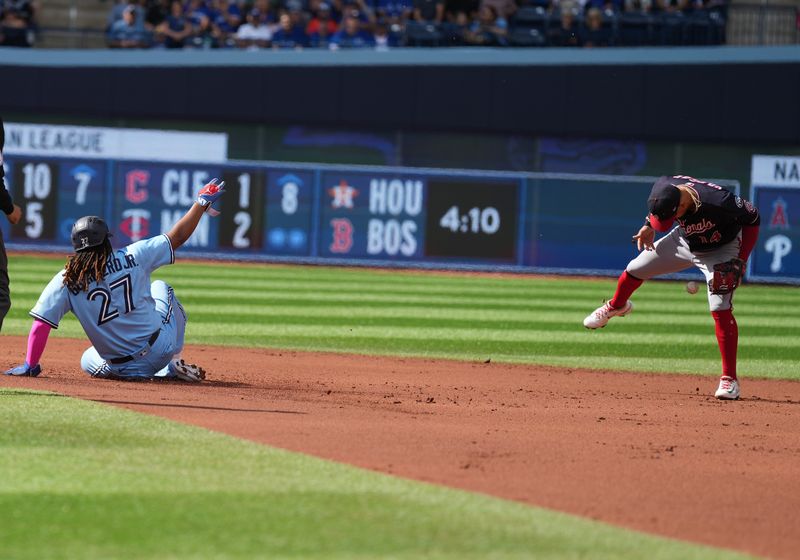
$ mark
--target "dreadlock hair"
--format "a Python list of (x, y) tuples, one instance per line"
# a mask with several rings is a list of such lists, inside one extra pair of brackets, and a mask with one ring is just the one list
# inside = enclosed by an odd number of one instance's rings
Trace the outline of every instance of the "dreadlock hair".
[(112, 245), (107, 237), (102, 244), (80, 251), (69, 257), (65, 267), (63, 285), (75, 293), (88, 290), (89, 285), (93, 280), (99, 282), (103, 280), (108, 259), (112, 252)]

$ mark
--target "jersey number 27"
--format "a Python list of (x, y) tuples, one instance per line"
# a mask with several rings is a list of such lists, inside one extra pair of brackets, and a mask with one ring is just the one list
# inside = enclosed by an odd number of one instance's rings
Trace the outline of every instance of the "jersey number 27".
[(123, 290), (125, 309), (126, 314), (135, 309), (132, 296), (132, 282), (129, 274), (128, 274), (109, 284), (109, 290), (99, 287), (92, 290), (87, 294), (87, 299), (92, 301), (99, 298), (101, 301), (100, 313), (97, 322), (98, 327), (120, 316), (119, 309), (110, 310), (111, 296), (111, 291), (120, 288)]

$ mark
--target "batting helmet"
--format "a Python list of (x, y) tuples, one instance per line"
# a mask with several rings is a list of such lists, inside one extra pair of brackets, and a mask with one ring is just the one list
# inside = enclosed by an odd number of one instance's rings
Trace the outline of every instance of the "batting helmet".
[(73, 226), (71, 232), (71, 239), (74, 250), (78, 252), (97, 246), (102, 245), (108, 237), (111, 237), (108, 226), (104, 220), (97, 216), (85, 216), (78, 219)]

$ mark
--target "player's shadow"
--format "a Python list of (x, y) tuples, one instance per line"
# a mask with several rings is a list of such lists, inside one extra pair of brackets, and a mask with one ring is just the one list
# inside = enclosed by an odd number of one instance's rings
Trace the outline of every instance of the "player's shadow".
[(264, 409), (244, 408), (222, 407), (199, 405), (193, 405), (173, 403), (159, 403), (128, 401), (124, 401), (105, 399), (90, 399), (96, 402), (115, 405), (130, 405), (150, 407), (178, 408), (235, 412), (241, 412), (279, 414), (306, 415), (307, 412), (285, 410), (273, 409)]

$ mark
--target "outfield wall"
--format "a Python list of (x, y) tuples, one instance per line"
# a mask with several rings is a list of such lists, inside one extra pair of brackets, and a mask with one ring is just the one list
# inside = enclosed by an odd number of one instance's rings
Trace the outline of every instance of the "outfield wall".
[[(646, 198), (655, 177), (532, 173), (477, 172), (465, 170), (233, 161), (228, 163), (146, 162), (88, 159), (45, 158), (15, 155), (5, 158), (6, 180), (15, 200), (24, 210), (24, 219), (14, 227), (2, 220), (3, 234), (10, 249), (70, 252), (70, 228), (78, 216), (101, 215), (110, 223), (115, 247), (168, 231), (192, 203), (198, 189), (215, 176), (225, 180), (227, 192), (219, 205), (220, 217), (204, 217), (192, 238), (180, 251), (186, 256), (228, 260), (572, 274), (617, 275), (637, 252), (630, 240), (646, 216)], [(751, 262), (763, 263), (754, 278), (762, 282), (800, 283), (797, 251), (783, 253), (781, 269), (770, 269), (777, 248), (760, 239)], [(741, 187), (737, 181), (716, 180), (738, 194)], [(762, 214), (771, 215), (772, 200), (766, 198)], [(675, 277), (700, 277), (696, 270)]]
[(420, 131), (477, 132), (679, 141), (762, 142), (800, 143), (800, 46), (777, 47), (624, 48), (602, 49), (397, 49), (385, 53), (308, 51), (297, 52), (189, 51), (21, 51), (0, 52), (0, 76), (15, 87), (0, 88), (0, 104), (5, 112), (58, 114), (78, 118), (187, 120), (345, 127), (369, 127)]

